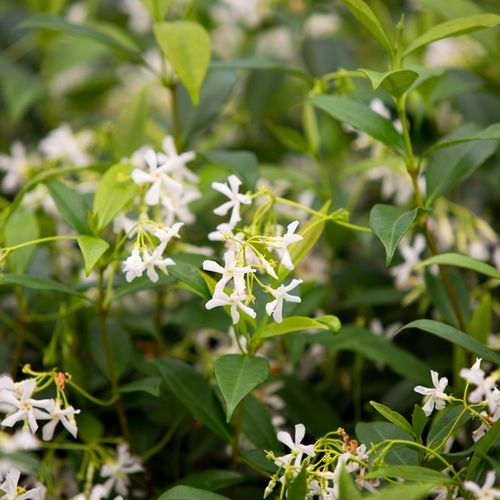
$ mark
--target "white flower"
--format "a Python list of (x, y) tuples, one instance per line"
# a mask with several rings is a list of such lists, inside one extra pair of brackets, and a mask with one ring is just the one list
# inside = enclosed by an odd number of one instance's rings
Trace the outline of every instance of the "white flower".
[(140, 0), (123, 0), (117, 4), (123, 12), (129, 16), (128, 25), (131, 30), (138, 34), (145, 34), (151, 32), (152, 20), (150, 12)]
[(423, 410), (426, 416), (430, 416), (430, 415), (434, 409), (439, 410), (444, 408), (449, 397), (444, 391), (444, 390), (448, 384), (448, 379), (444, 377), (440, 378), (438, 373), (432, 370), (431, 371), (431, 377), (434, 388), (428, 388), (421, 386), (416, 386), (414, 389), (415, 392), (429, 397), (423, 407)]
[(273, 237), (269, 243), (269, 246), (275, 249), (280, 257), (280, 261), (287, 269), (291, 270), (295, 269), (293, 264), (287, 247), (303, 239), (302, 235), (294, 234), (300, 222), (296, 220), (291, 223), (287, 226), (287, 233), (283, 236), (279, 236)]
[(477, 386), (469, 395), (468, 400), (472, 403), (478, 403), (484, 399), (488, 404), (491, 413), (494, 413), (498, 404), (498, 391), (495, 386), (495, 376), (486, 377), (485, 372), (480, 367), (482, 359), (476, 357), (476, 361), (470, 369), (460, 369), (460, 376), (469, 382)]
[(302, 279), (294, 279), (287, 285), (281, 285), (275, 290), (271, 288), (267, 289), (276, 299), (266, 304), (265, 308), (268, 315), (272, 315), (274, 319), (277, 323), (281, 323), (283, 319), (282, 317), (283, 301), (285, 301), (296, 303), (301, 303), (301, 297), (290, 295), (288, 292), (292, 290), (302, 283)]
[(170, 227), (166, 229), (157, 229), (154, 234), (158, 238), (162, 244), (167, 245), (173, 237), (179, 237), (179, 230), (184, 224), (183, 222), (179, 222), (174, 224)]
[(41, 448), (38, 440), (31, 432), (22, 429), (15, 432), (13, 435), (0, 432), (0, 450), (5, 453), (12, 453), (23, 450), (33, 450)]
[(109, 496), (109, 494), (114, 487), (117, 493), (126, 497), (128, 493), (128, 488), (130, 481), (128, 475), (134, 473), (144, 470), (141, 464), (140, 458), (131, 455), (128, 448), (128, 444), (123, 443), (117, 446), (117, 454), (116, 461), (111, 461), (102, 466), (100, 473), (103, 478), (109, 477), (104, 484)]
[(487, 472), (484, 483), (482, 487), (480, 487), (475, 483), (471, 481), (465, 481), (464, 484), (465, 488), (473, 494), (475, 499), (489, 500), (496, 498), (500, 498), (500, 489), (494, 487), (496, 477), (495, 470), (490, 470), (492, 471)]
[[(35, 500), (43, 500), (45, 497), (45, 488), (41, 487), (31, 489), (27, 491), (18, 485), (21, 472), (12, 466), (4, 481), (0, 486), (0, 491), (5, 493), (1, 496), (2, 500), (26, 500), (30, 499)], [(22, 492), (20, 495), (18, 491), (18, 487)]]
[(13, 413), (7, 416), (0, 424), (6, 427), (11, 427), (21, 420), (28, 424), (30, 430), (34, 434), (38, 428), (37, 419), (45, 418), (46, 414), (37, 408), (47, 409), (51, 403), (49, 399), (39, 400), (32, 399), (31, 397), (36, 387), (36, 378), (25, 380), (19, 384), (20, 394), (16, 394), (10, 391), (2, 391), (2, 400), (15, 408)]
[(24, 145), (20, 141), (16, 141), (11, 145), (10, 152), (10, 156), (5, 154), (0, 154), (0, 171), (6, 172), (1, 184), (2, 190), (6, 193), (12, 193), (22, 186), (27, 177), (29, 169), (29, 162)]
[(406, 238), (402, 240), (399, 247), (400, 252), (404, 259), (403, 263), (393, 267), (390, 271), (390, 273), (396, 280), (396, 287), (400, 289), (406, 289), (410, 287), (412, 282), (410, 279), (415, 266), (420, 260), (419, 256), (425, 248), (426, 245), (424, 235), (418, 234), (415, 238), (411, 246)]
[(205, 270), (222, 274), (221, 278), (217, 283), (215, 287), (214, 293), (223, 292), (225, 287), (230, 280), (233, 279), (235, 292), (239, 294), (243, 294), (246, 288), (245, 277), (246, 273), (252, 273), (255, 271), (249, 266), (245, 266), (239, 267), (233, 251), (229, 251), (224, 254), (225, 267), (221, 267), (217, 262), (210, 260), (205, 260), (203, 263), (203, 269)]
[(322, 38), (329, 37), (338, 31), (341, 23), (340, 17), (334, 13), (330, 14), (316, 13), (310, 16), (306, 21), (304, 25), (304, 34), (307, 36), (317, 38)]
[(140, 251), (138, 247), (134, 247), (131, 254), (123, 263), (123, 270), (126, 274), (126, 281), (130, 282), (137, 277), (141, 277), (145, 269), (145, 264), (142, 259), (140, 255)]
[(294, 459), (293, 464), (296, 467), (300, 467), (303, 454), (313, 457), (315, 456), (314, 445), (302, 445), (301, 443), (305, 436), (305, 426), (302, 424), (295, 424), (295, 436), (294, 440), (288, 432), (280, 431), (277, 435), (277, 439), (288, 447), (292, 452), (284, 456), (280, 457), (275, 461), (276, 465), (283, 465), (283, 463), (290, 464), (291, 460)]
[(198, 176), (189, 170), (186, 166), (187, 163), (195, 159), (196, 155), (193, 151), (190, 151), (178, 154), (173, 137), (167, 136), (163, 141), (162, 145), (166, 155), (166, 171), (172, 174), (177, 180), (182, 181), (186, 180), (190, 182), (198, 182)]
[(229, 223), (232, 228), (241, 220), (240, 211), (240, 205), (243, 204), (247, 205), (251, 203), (251, 198), (247, 195), (239, 193), (239, 187), (242, 183), (238, 177), (234, 175), (230, 175), (228, 178), (228, 183), (213, 182), (211, 187), (228, 197), (230, 201), (226, 202), (212, 211), (217, 215), (222, 216), (226, 215), (230, 208), (232, 210)]
[(77, 166), (83, 166), (89, 164), (92, 160), (91, 156), (86, 151), (90, 145), (93, 139), (93, 133), (87, 130), (84, 130), (75, 135), (68, 124), (63, 124), (49, 133), (47, 137), (42, 140), (39, 145), (40, 152), (49, 160), (56, 161), (62, 161), (72, 163)]
[(151, 256), (145, 248), (143, 251), (143, 259), (144, 267), (146, 271), (147, 275), (152, 282), (157, 283), (159, 276), (155, 268), (158, 267), (164, 274), (168, 274), (166, 267), (170, 265), (175, 265), (175, 261), (170, 258), (161, 258), (165, 245), (161, 243), (153, 252)]
[(252, 318), (256, 317), (255, 311), (242, 302), (247, 299), (245, 294), (240, 294), (236, 291), (229, 295), (228, 295), (221, 290), (215, 292), (212, 299), (207, 302), (205, 307), (209, 310), (221, 306), (230, 306), (230, 311), (233, 323), (234, 324), (238, 323), (240, 316), (238, 309), (240, 309)]
[(74, 415), (80, 413), (80, 410), (75, 410), (73, 406), (69, 406), (63, 409), (60, 407), (60, 401), (50, 400), (51, 404), (47, 409), (49, 414), (40, 418), (43, 420), (48, 419), (51, 421), (44, 425), (42, 431), (42, 436), (44, 441), (50, 441), (53, 437), (56, 426), (60, 422), (75, 439), (78, 431)]

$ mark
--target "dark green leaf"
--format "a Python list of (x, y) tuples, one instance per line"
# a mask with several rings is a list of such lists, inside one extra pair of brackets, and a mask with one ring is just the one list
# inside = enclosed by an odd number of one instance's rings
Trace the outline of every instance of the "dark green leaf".
[(416, 269), (420, 269), (434, 264), (455, 266), (475, 271), (491, 278), (500, 279), (500, 272), (492, 266), (469, 256), (456, 253), (445, 253), (443, 254), (439, 254), (424, 260), (416, 265)]
[(426, 445), (431, 448), (439, 451), (446, 445), (445, 440), (452, 429), (456, 432), (471, 418), (470, 414), (468, 412), (464, 412), (462, 406), (457, 405), (455, 406), (449, 406), (437, 412), (437, 413), (430, 427), (427, 437)]
[(96, 237), (85, 235), (81, 235), (76, 238), (84, 259), (86, 276), (88, 276), (99, 260), (109, 247), (109, 244), (105, 241)]
[(343, 466), (340, 473), (339, 482), (339, 487), (338, 500), (361, 500), (362, 496), (355, 483), (353, 479), (344, 466)]
[(214, 368), (216, 380), (225, 401), (227, 410), (227, 423), (231, 420), (232, 415), (238, 404), (244, 397), (256, 387), (267, 380), (269, 373), (269, 364), (267, 360), (258, 356), (252, 357), (240, 354), (229, 354), (220, 357), (215, 361)]
[(287, 493), (287, 500), (302, 500), (306, 498), (308, 493), (307, 476), (307, 470), (304, 464), (299, 474), (295, 478), (288, 488)]
[(386, 251), (386, 266), (390, 265), (396, 249), (400, 241), (410, 228), (418, 214), (418, 207), (408, 212), (403, 208), (389, 205), (377, 204), (371, 209), (370, 216), (370, 225), (373, 231), (383, 244)]
[(275, 450), (279, 449), (276, 432), (272, 424), (270, 416), (263, 404), (256, 399), (249, 395), (245, 399), (243, 407), (242, 424), (242, 430), (248, 439), (259, 448), (269, 450)]
[(293, 128), (276, 124), (269, 120), (266, 124), (267, 128), (272, 132), (275, 137), (285, 148), (302, 153), (308, 152), (309, 148), (308, 142), (300, 132)]
[(389, 477), (387, 478), (404, 479), (409, 481), (428, 482), (434, 482), (439, 484), (443, 483), (453, 483), (454, 479), (440, 472), (424, 467), (409, 465), (403, 466), (396, 466), (380, 467), (366, 475), (366, 479), (384, 478)]
[(399, 500), (403, 499), (410, 500), (416, 500), (428, 498), (428, 493), (436, 486), (436, 482), (431, 483), (405, 484), (395, 486), (391, 486), (380, 490), (376, 496), (377, 500)]
[(466, 478), (473, 481), (479, 481), (480, 464), (491, 448), (498, 447), (500, 438), (500, 420), (497, 420), (481, 439), (477, 443), (468, 468)]
[(358, 69), (370, 79), (373, 89), (375, 90), (381, 86), (392, 95), (397, 98), (401, 97), (411, 86), (417, 79), (419, 75), (416, 71), (408, 69), (393, 70), (386, 72), (381, 72), (363, 69)]
[(320, 95), (309, 99), (312, 104), (326, 112), (336, 119), (347, 123), (357, 129), (361, 130), (389, 147), (401, 155), (404, 155), (404, 146), (402, 137), (396, 130), (390, 120), (386, 119), (375, 112), (367, 105), (346, 96), (342, 96)]
[(414, 430), (410, 424), (402, 415), (388, 407), (380, 403), (374, 401), (370, 401), (370, 404), (383, 416), (389, 421), (397, 426), (405, 432), (409, 434), (414, 435)]
[(460, 346), (466, 349), (470, 352), (486, 360), (499, 365), (500, 363), (500, 355), (479, 342), (475, 339), (463, 332), (451, 326), (432, 320), (423, 319), (411, 322), (400, 329), (398, 333), (404, 330), (414, 328), (422, 330), (444, 339), (452, 343)]
[(208, 299), (211, 298), (211, 294), (208, 289), (203, 278), (202, 278), (200, 269), (188, 262), (182, 261), (183, 257), (181, 254), (176, 254), (171, 256), (175, 262), (175, 265), (169, 267), (168, 272), (182, 284), (182, 286), (204, 299)]
[(225, 488), (242, 482), (247, 478), (244, 474), (230, 470), (209, 469), (199, 472), (195, 472), (184, 478), (180, 482), (180, 484), (205, 490), (214, 491)]
[(159, 496), (156, 500), (229, 500), (229, 498), (209, 491), (182, 485), (180, 486), (176, 486), (168, 490)]
[(202, 375), (195, 371), (192, 367), (180, 360), (171, 358), (162, 358), (154, 361), (153, 363), (158, 369), (169, 390), (190, 412), (193, 416), (202, 422), (217, 435), (227, 442), (231, 442), (231, 435), (224, 419), (222, 409), (212, 389), (209, 384)]
[(208, 161), (215, 165), (223, 167), (235, 174), (243, 181), (248, 188), (255, 189), (256, 183), (259, 177), (259, 167), (257, 159), (254, 153), (247, 151), (234, 151), (212, 150), (202, 154)]
[(492, 302), (490, 294), (485, 294), (481, 299), (479, 305), (474, 312), (467, 327), (467, 333), (483, 344), (487, 344), (489, 336), (492, 330)]
[(124, 393), (139, 392), (145, 392), (157, 397), (160, 395), (160, 391), (161, 381), (160, 377), (145, 377), (147, 378), (140, 379), (120, 387), (120, 392)]
[(417, 438), (420, 438), (425, 427), (427, 422), (427, 418), (425, 414), (420, 405), (414, 405), (414, 409), (412, 415), (412, 423), (414, 434)]

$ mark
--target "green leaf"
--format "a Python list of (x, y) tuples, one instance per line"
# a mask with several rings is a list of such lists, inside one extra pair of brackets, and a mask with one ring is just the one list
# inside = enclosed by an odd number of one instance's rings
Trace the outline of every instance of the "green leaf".
[(411, 86), (417, 79), (419, 75), (416, 71), (408, 69), (402, 69), (385, 72), (381, 72), (364, 69), (358, 69), (370, 79), (374, 91), (381, 86), (389, 93), (397, 98), (401, 97)]
[(415, 404), (414, 409), (412, 415), (412, 423), (414, 434), (417, 438), (420, 438), (425, 427), (427, 422), (427, 418), (425, 414), (420, 405)]
[(385, 32), (376, 16), (369, 6), (362, 0), (342, 0), (343, 2), (357, 20), (382, 44), (390, 55), (393, 51), (392, 46)]
[(444, 339), (452, 343), (460, 346), (466, 349), (470, 352), (486, 360), (499, 365), (500, 363), (500, 355), (479, 342), (475, 339), (463, 332), (453, 327), (433, 320), (422, 319), (411, 322), (400, 329), (398, 333), (404, 330), (414, 328), (422, 330)]
[(469, 135), (460, 136), (452, 138), (445, 138), (438, 142), (421, 153), (421, 157), (426, 157), (441, 149), (465, 142), (482, 141), (500, 141), (500, 123), (495, 123), (480, 131)]
[(385, 363), (395, 372), (407, 379), (420, 383), (427, 382), (430, 368), (422, 361), (412, 354), (394, 344), (394, 343), (376, 335), (366, 329), (351, 325), (343, 327), (339, 334), (335, 335), (322, 333), (310, 335), (311, 342), (319, 343), (337, 351), (344, 350), (358, 352), (362, 354), (375, 363)]
[(434, 264), (454, 266), (471, 270), (495, 279), (500, 279), (500, 272), (492, 266), (469, 256), (456, 253), (446, 253), (442, 254), (436, 255), (418, 263), (415, 267), (417, 270)]
[(266, 122), (267, 128), (271, 131), (275, 138), (286, 148), (301, 153), (305, 153), (309, 151), (309, 146), (307, 141), (301, 133), (294, 128), (276, 124), (270, 120)]
[(473, 481), (479, 481), (480, 464), (491, 448), (498, 446), (500, 438), (500, 420), (497, 420), (482, 438), (477, 443), (468, 468), (466, 478)]
[(229, 498), (216, 493), (201, 489), (188, 486), (180, 485), (181, 486), (176, 486), (168, 490), (159, 496), (156, 500), (229, 500)]
[(427, 436), (426, 445), (431, 448), (440, 451), (445, 445), (449, 434), (452, 429), (454, 429), (454, 436), (464, 424), (470, 420), (471, 416), (469, 413), (463, 413), (463, 407), (458, 405), (454, 406), (450, 406), (438, 411), (431, 425)]
[(92, 270), (99, 260), (109, 247), (109, 244), (105, 241), (96, 237), (85, 235), (81, 235), (76, 238), (84, 259), (86, 276), (89, 276)]
[(492, 330), (492, 302), (490, 294), (485, 294), (481, 299), (479, 305), (474, 312), (467, 327), (467, 333), (482, 343), (487, 344), (489, 336)]
[(418, 214), (419, 208), (408, 211), (401, 207), (381, 204), (377, 204), (372, 209), (370, 213), (369, 223), (373, 231), (383, 244), (386, 251), (386, 266), (389, 266), (393, 258), (396, 249), (400, 241), (410, 228)]
[(231, 420), (232, 415), (238, 404), (242, 399), (256, 387), (267, 380), (269, 373), (269, 364), (267, 360), (258, 356), (252, 357), (240, 354), (229, 354), (220, 357), (216, 360), (214, 366), (215, 376), (226, 405), (227, 423)]
[(326, 112), (336, 119), (347, 123), (355, 128), (360, 130), (366, 133), (395, 151), (404, 157), (404, 146), (402, 137), (396, 130), (391, 121), (381, 116), (375, 112), (367, 105), (349, 97), (343, 96), (320, 95), (308, 99), (312, 104)]
[(209, 66), (211, 54), (211, 43), (209, 35), (200, 24), (190, 21), (161, 22), (154, 25), (154, 33), (159, 46), (165, 56), (188, 91), (194, 105), (198, 104), (200, 89)]
[(389, 421), (397, 426), (405, 432), (412, 435), (415, 435), (413, 428), (410, 424), (402, 415), (388, 407), (380, 403), (374, 401), (370, 401), (371, 406), (372, 406), (383, 416)]
[(99, 184), (96, 191), (93, 202), (93, 216), (97, 221), (97, 227), (99, 231), (105, 228), (113, 219), (132, 199), (137, 192), (137, 186), (131, 179), (132, 166), (124, 163), (118, 163), (109, 168), (104, 175)]
[(287, 490), (287, 500), (302, 500), (307, 498), (308, 489), (307, 482), (307, 469), (305, 465), (303, 465), (299, 473), (290, 485)]
[(50, 279), (31, 275), (4, 273), (0, 280), (0, 285), (18, 285), (23, 287), (32, 289), (52, 291), (77, 296), (85, 299), (92, 302), (92, 300), (76, 290), (76, 289)]
[(140, 379), (120, 387), (120, 392), (124, 393), (139, 392), (145, 392), (157, 397), (160, 395), (161, 379), (160, 377), (145, 377), (147, 378)]
[(256, 333), (255, 337), (259, 339), (267, 338), (284, 335), (292, 332), (312, 330), (329, 330), (338, 331), (340, 328), (340, 320), (334, 316), (329, 317), (327, 320), (322, 322), (319, 318), (313, 319), (313, 318), (298, 316), (285, 317), (281, 323), (272, 323), (266, 326), (261, 330)]
[(213, 491), (225, 488), (242, 482), (247, 478), (244, 474), (230, 470), (214, 469), (207, 469), (202, 471), (193, 473), (183, 478), (180, 482), (180, 484), (205, 490)]
[[(10, 217), (7, 222), (4, 229), (4, 236), (5, 246), (12, 246), (31, 241), (37, 239), (40, 234), (37, 218), (31, 212), (26, 209), (21, 207), (16, 209)], [(35, 244), (30, 246), (14, 251), (8, 255), (7, 259), (9, 270), (17, 274), (23, 274), (28, 268), (30, 264), (37, 247)]]
[(353, 479), (344, 466), (342, 466), (339, 479), (339, 493), (338, 500), (362, 500), (362, 496), (355, 483)]
[(141, 0), (146, 7), (149, 11), (151, 15), (156, 21), (160, 21), (164, 19), (167, 14), (173, 0)]
[(380, 490), (374, 498), (378, 500), (399, 500), (403, 499), (410, 500), (417, 500), (427, 498), (430, 491), (436, 486), (436, 481), (431, 483), (405, 484), (395, 486), (391, 486)]
[(254, 153), (247, 151), (234, 151), (213, 150), (203, 153), (206, 160), (213, 164), (227, 169), (238, 176), (248, 188), (255, 189), (256, 183), (259, 177), (259, 167), (257, 159)]
[(208, 289), (198, 267), (195, 266), (188, 262), (182, 262), (183, 255), (179, 254), (176, 254), (171, 256), (175, 262), (175, 265), (169, 267), (168, 270), (169, 274), (179, 281), (183, 287), (194, 293), (200, 297), (207, 300), (211, 298), (211, 294)]
[(110, 28), (102, 25), (98, 26), (92, 26), (88, 24), (76, 24), (68, 22), (64, 18), (57, 16), (44, 13), (35, 15), (18, 25), (15, 29), (48, 29), (96, 41), (105, 45), (113, 49), (123, 56), (130, 60), (141, 63), (143, 62), (141, 54), (137, 46), (133, 40), (114, 26)]
[(424, 467), (409, 465), (403, 466), (390, 466), (377, 468), (376, 470), (372, 471), (366, 475), (366, 479), (387, 478), (385, 477), (394, 478), (401, 478), (410, 481), (445, 483), (453, 483), (454, 479), (440, 472)]
[(143, 290), (157, 288), (174, 283), (175, 280), (173, 276), (159, 273), (159, 280), (154, 283), (145, 275), (135, 279), (130, 283), (125, 282), (115, 289), (110, 302), (112, 302), (121, 298), (127, 295), (136, 293)]
[(180, 360), (171, 358), (163, 358), (153, 361), (153, 365), (158, 369), (168, 389), (190, 412), (193, 416), (201, 421), (211, 430), (225, 441), (230, 442), (232, 438), (228, 428), (224, 420), (222, 409), (212, 389), (209, 384), (202, 375), (195, 371), (191, 366)]
[(461, 35), (482, 29), (494, 27), (500, 24), (500, 16), (495, 14), (480, 14), (451, 20), (433, 26), (425, 33), (413, 41), (406, 49), (402, 55), (405, 57), (414, 51), (432, 42), (448, 37)]
[(276, 433), (271, 421), (268, 411), (263, 404), (253, 397), (249, 395), (245, 399), (241, 424), (242, 430), (245, 435), (253, 444), (259, 448), (267, 450), (275, 450), (279, 449)]
[(143, 143), (144, 130), (148, 116), (148, 96), (147, 91), (147, 87), (132, 98), (119, 114), (117, 121), (112, 131), (112, 138), (115, 157), (117, 160), (128, 157)]
[(80, 234), (85, 234), (89, 232), (87, 220), (89, 210), (82, 195), (77, 191), (59, 181), (53, 180), (45, 183), (59, 211), (67, 223), (72, 227)]

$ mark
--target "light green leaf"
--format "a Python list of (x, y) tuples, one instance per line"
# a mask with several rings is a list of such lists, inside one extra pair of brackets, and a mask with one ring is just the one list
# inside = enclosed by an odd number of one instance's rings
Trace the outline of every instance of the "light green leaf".
[(500, 279), (500, 272), (492, 266), (486, 263), (473, 258), (469, 256), (456, 253), (446, 253), (442, 254), (436, 255), (418, 263), (414, 268), (419, 269), (436, 264), (454, 266), (471, 270), (495, 279)]
[(404, 156), (404, 146), (402, 137), (396, 130), (391, 121), (381, 116), (375, 112), (367, 105), (348, 97), (344, 96), (321, 95), (308, 99), (312, 104), (326, 112), (336, 119), (347, 123), (355, 128), (364, 132), (381, 142), (385, 144), (399, 154)]
[(388, 407), (380, 403), (374, 401), (370, 401), (371, 406), (372, 406), (383, 416), (389, 421), (396, 425), (404, 431), (411, 435), (415, 435), (413, 428), (410, 424), (402, 415)]
[(145, 392), (157, 397), (160, 395), (161, 379), (160, 377), (145, 377), (147, 378), (140, 379), (120, 387), (120, 392), (124, 393), (141, 392)]
[(80, 234), (85, 234), (89, 232), (87, 220), (89, 210), (82, 195), (77, 191), (59, 181), (53, 180), (45, 183), (59, 211), (67, 223), (72, 227)]
[(259, 167), (257, 159), (254, 153), (247, 151), (234, 151), (212, 150), (202, 154), (208, 161), (215, 165), (223, 167), (235, 174), (243, 181), (248, 188), (255, 189), (256, 183), (259, 177)]
[(85, 235), (81, 235), (76, 239), (83, 255), (85, 264), (85, 270), (86, 276), (88, 276), (99, 260), (109, 247), (109, 244), (105, 241), (96, 237)]
[(342, 0), (343, 2), (353, 15), (384, 47), (392, 55), (392, 46), (386, 34), (379, 21), (372, 10), (363, 0)]
[(45, 13), (41, 13), (31, 17), (17, 26), (16, 29), (48, 29), (96, 41), (105, 45), (113, 49), (123, 56), (130, 60), (141, 63), (143, 62), (141, 54), (135, 42), (123, 32), (119, 31), (115, 25), (111, 27), (103, 25), (75, 24), (67, 21), (61, 17)]
[(302, 500), (307, 498), (308, 489), (307, 482), (307, 470), (305, 464), (301, 469), (299, 473), (293, 480), (288, 488), (287, 493), (287, 500)]
[(266, 326), (261, 330), (256, 333), (256, 338), (261, 339), (284, 335), (292, 332), (312, 330), (326, 330), (333, 329), (332, 327), (337, 328), (333, 331), (340, 329), (340, 321), (335, 317), (337, 321), (330, 322), (330, 320), (323, 322), (318, 318), (313, 319), (313, 318), (298, 316), (285, 317), (281, 323), (273, 323)]
[(93, 216), (97, 222), (97, 229), (100, 231), (106, 227), (113, 219), (131, 200), (137, 192), (137, 186), (131, 179), (132, 166), (124, 163), (118, 163), (109, 168), (104, 175), (99, 184), (96, 191), (93, 202)]
[(209, 35), (200, 24), (190, 21), (161, 22), (154, 25), (154, 31), (156, 39), (163, 53), (188, 91), (194, 105), (198, 104), (200, 89), (209, 66), (211, 54), (211, 43)]
[(494, 27), (500, 24), (500, 16), (495, 14), (480, 14), (451, 20), (433, 26), (426, 32), (411, 43), (403, 53), (403, 57), (405, 57), (414, 51), (432, 42), (448, 37), (461, 35), (482, 29)]
[(227, 442), (231, 442), (231, 435), (224, 419), (222, 409), (212, 389), (209, 384), (201, 374), (194, 370), (191, 366), (180, 360), (172, 358), (164, 358), (153, 361), (153, 365), (158, 369), (168, 389), (190, 412), (193, 416), (201, 421), (213, 432)]
[(345, 466), (342, 466), (339, 479), (339, 485), (338, 500), (362, 500), (362, 496), (355, 483), (353, 478), (346, 470)]
[(414, 435), (418, 438), (421, 438), (422, 433), (425, 427), (427, 422), (427, 418), (425, 414), (420, 405), (414, 404), (414, 410), (412, 414), (412, 426), (414, 431)]
[(419, 208), (408, 211), (401, 207), (388, 205), (378, 204), (372, 208), (369, 219), (372, 230), (382, 243), (386, 251), (386, 266), (389, 266), (399, 243), (403, 237), (408, 231), (418, 215)]
[(201, 489), (183, 485), (179, 485), (172, 488), (168, 490), (159, 496), (156, 500), (229, 500), (229, 498), (216, 493)]
[(366, 475), (366, 479), (387, 478), (401, 478), (410, 481), (428, 482), (445, 483), (453, 483), (454, 479), (440, 472), (424, 467), (410, 465), (400, 466), (394, 466), (380, 467)]
[(445, 138), (425, 150), (421, 155), (422, 157), (426, 157), (441, 149), (465, 142), (482, 141), (500, 141), (500, 123), (495, 123), (481, 131), (467, 135), (447, 139)]
[(419, 76), (418, 72), (408, 69), (402, 69), (385, 72), (381, 72), (364, 69), (358, 69), (370, 79), (373, 89), (375, 90), (381, 86), (392, 95), (398, 98), (402, 96), (411, 86), (416, 81)]
[(256, 387), (267, 380), (269, 373), (269, 364), (266, 359), (259, 357), (252, 357), (240, 354), (229, 354), (219, 357), (215, 362), (214, 367), (216, 380), (225, 401), (227, 410), (227, 423), (231, 420), (232, 415), (238, 404), (244, 397)]
[(148, 102), (147, 87), (132, 98), (120, 113), (112, 132), (112, 138), (115, 157), (118, 161), (122, 158), (129, 157), (143, 142), (143, 136), (148, 114)]
[(411, 328), (415, 328), (430, 333), (434, 335), (466, 349), (470, 352), (490, 362), (500, 365), (500, 355), (475, 339), (463, 332), (453, 327), (433, 320), (422, 319), (411, 322), (400, 329), (398, 333)]
[(146, 7), (149, 11), (154, 20), (158, 22), (163, 20), (167, 14), (171, 4), (173, 0), (141, 0)]
[[(39, 226), (36, 216), (26, 209), (21, 207), (16, 209), (10, 217), (7, 222), (4, 229), (4, 236), (5, 246), (12, 246), (31, 241), (37, 239), (40, 234)], [(31, 262), (37, 247), (35, 244), (21, 249), (14, 251), (8, 255), (7, 260), (9, 270), (17, 274), (23, 274), (28, 268)]]
[(380, 490), (376, 496), (373, 497), (379, 500), (399, 500), (403, 499), (410, 500), (417, 500), (427, 498), (429, 492), (438, 484), (435, 482), (424, 482), (426, 483), (406, 484), (391, 486)]

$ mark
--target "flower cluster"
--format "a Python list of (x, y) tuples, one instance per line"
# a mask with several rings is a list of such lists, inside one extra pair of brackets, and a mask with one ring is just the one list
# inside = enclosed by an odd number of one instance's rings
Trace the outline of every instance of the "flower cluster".
[(297, 303), (301, 301), (300, 297), (290, 294), (303, 280), (293, 279), (287, 284), (279, 284), (275, 289), (264, 282), (257, 276), (258, 272), (269, 280), (278, 280), (277, 270), (281, 266), (290, 271), (294, 269), (289, 247), (304, 238), (296, 232), (299, 224), (297, 220), (290, 223), (284, 235), (282, 226), (263, 219), (273, 202), (259, 205), (251, 226), (236, 227), (242, 220), (240, 212), (242, 205), (251, 205), (253, 198), (259, 196), (260, 192), (253, 195), (240, 193), (239, 190), (242, 183), (236, 175), (230, 175), (226, 183), (214, 182), (211, 186), (229, 199), (213, 211), (216, 215), (225, 216), (230, 212), (229, 222), (219, 224), (214, 232), (209, 234), (209, 240), (225, 242), (224, 266), (212, 260), (204, 260), (202, 269), (221, 275), (213, 290), (213, 298), (206, 303), (207, 309), (223, 306), (229, 306), (233, 324), (239, 323), (241, 311), (252, 318), (256, 318), (256, 312), (250, 305), (254, 299), (252, 288), (255, 282), (269, 295), (271, 299), (265, 306), (266, 312), (278, 323), (283, 321), (283, 305), (284, 301)]

